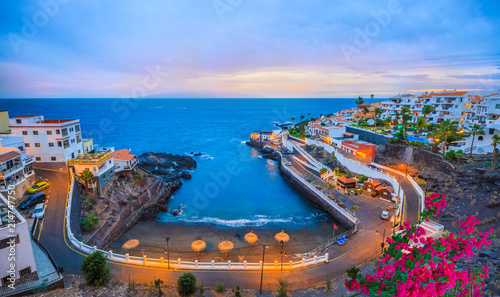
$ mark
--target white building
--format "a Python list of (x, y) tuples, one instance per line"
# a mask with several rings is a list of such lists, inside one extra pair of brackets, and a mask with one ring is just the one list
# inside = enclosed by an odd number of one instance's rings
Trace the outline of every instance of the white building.
[(25, 116), (18, 116), (10, 119), (10, 124), (12, 135), (19, 136), (24, 138), (27, 155), (35, 157), (35, 161), (40, 162), (65, 162), (68, 160), (73, 159), (79, 154), (83, 153), (82, 138), (81, 134), (80, 121), (76, 119), (45, 120), (43, 115), (29, 115)]
[(24, 277), (32, 276), (37, 274), (37, 270), (33, 253), (31, 241), (27, 221), (13, 208), (9, 210), (9, 201), (0, 193), (0, 278), (2, 286), (7, 286), (13, 282), (18, 283), (17, 279)]
[(124, 149), (116, 151), (113, 152), (113, 156), (115, 171), (116, 173), (124, 171), (129, 171), (133, 170), (138, 162), (138, 158), (134, 155), (130, 154), (130, 150)]
[[(74, 159), (68, 160), (68, 165), (72, 169), (74, 174), (78, 177), (83, 171), (87, 170), (91, 172), (94, 176), (93, 180), (89, 182), (89, 187), (97, 189), (99, 194), (102, 195), (106, 192), (108, 183), (115, 175), (114, 160), (112, 151), (107, 151), (107, 152), (84, 154), (79, 155)], [(80, 182), (85, 185), (85, 181), (79, 179)]]
[[(25, 188), (20, 186), (23, 182), (27, 180), (32, 176), (34, 176), (34, 172), (32, 164), (34, 163), (34, 157), (27, 155), (25, 148), (24, 138), (20, 137), (16, 137), (7, 135), (0, 135), (0, 191), (6, 191), (9, 185), (17, 187), (18, 192), (24, 192)], [(32, 185), (30, 181), (28, 185)]]

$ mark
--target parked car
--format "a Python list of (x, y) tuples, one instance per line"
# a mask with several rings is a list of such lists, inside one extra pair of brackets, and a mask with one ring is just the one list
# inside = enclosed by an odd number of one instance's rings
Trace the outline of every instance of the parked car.
[(379, 168), (373, 165), (369, 165), (367, 166), (375, 170), (381, 170)]
[(33, 217), (35, 218), (42, 219), (44, 216), (45, 211), (46, 207), (46, 204), (44, 203), (40, 203), (36, 205), (35, 208), (33, 212)]
[(28, 189), (28, 193), (31, 194), (37, 193), (41, 191), (50, 187), (50, 184), (48, 182), (42, 181), (37, 183), (32, 187)]
[(382, 211), (381, 216), (380, 215), (381, 219), (388, 220), (389, 218), (389, 212), (387, 211)]
[(47, 198), (45, 194), (43, 193), (40, 193), (30, 196), (22, 202), (20, 204), (18, 207), (19, 210), (23, 210), (31, 207), (39, 203), (45, 203), (45, 202)]
[(286, 166), (291, 166), (291, 163), (289, 162), (284, 162), (283, 164)]

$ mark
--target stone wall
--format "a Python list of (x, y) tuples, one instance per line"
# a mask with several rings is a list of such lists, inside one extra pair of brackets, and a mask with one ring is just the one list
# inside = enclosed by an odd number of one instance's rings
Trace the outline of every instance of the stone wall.
[(310, 199), (317, 205), (319, 205), (322, 209), (328, 213), (333, 217), (343, 226), (347, 229), (355, 228), (355, 224), (349, 220), (342, 214), (338, 210), (327, 203), (313, 191), (307, 187), (296, 177), (286, 170), (283, 170), (282, 165), (280, 165), (280, 171), (283, 176), (297, 189), (301, 192), (301, 194)]
[(391, 138), (385, 135), (378, 134), (364, 129), (352, 127), (350, 126), (346, 126), (346, 132), (357, 134), (359, 135), (359, 140), (365, 141), (378, 145), (383, 145), (388, 144)]
[(409, 146), (402, 144), (387, 144), (380, 150), (375, 159), (375, 163), (379, 163), (387, 165), (398, 165), (402, 163), (421, 166), (424, 167), (430, 167), (438, 171), (446, 173), (454, 169), (453, 165), (443, 159), (441, 155), (433, 153), (417, 147)]
[[(15, 198), (12, 202), (12, 200), (10, 201), (17, 205), (22, 201), (23, 196), (29, 188), (33, 186), (34, 185), (36, 181), (36, 175), (32, 175), (15, 187), (15, 191), (13, 195), (8, 195)], [(7, 197), (6, 193), (9, 190), (5, 190), (5, 192), (1, 192)]]

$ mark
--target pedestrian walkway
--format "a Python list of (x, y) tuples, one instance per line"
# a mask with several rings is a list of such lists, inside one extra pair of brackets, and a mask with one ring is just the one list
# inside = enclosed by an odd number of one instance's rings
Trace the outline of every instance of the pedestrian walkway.
[(32, 247), (36, 265), (37, 271), (39, 276), (45, 276), (57, 271), (57, 268), (53, 265), (48, 256), (34, 241), (32, 238), (31, 243)]

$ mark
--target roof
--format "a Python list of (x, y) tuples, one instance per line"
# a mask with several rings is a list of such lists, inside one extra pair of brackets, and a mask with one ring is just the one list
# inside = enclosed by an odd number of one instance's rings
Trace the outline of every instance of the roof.
[(500, 93), (494, 93), (496, 94), (485, 95), (484, 97), (496, 96), (500, 94)]
[(476, 103), (483, 102), (484, 100), (484, 98), (477, 95), (475, 95), (471, 101), (472, 103)]
[(434, 96), (434, 94), (430, 93), (432, 94), (423, 94), (417, 97), (420, 98), (429, 98)]
[(23, 115), (14, 117), (15, 118), (28, 118), (35, 117), (44, 116), (42, 115)]
[(355, 180), (351, 178), (349, 178), (345, 176), (341, 177), (338, 177), (337, 180), (338, 181), (342, 182), (343, 184), (356, 183), (356, 180)]
[(129, 153), (130, 151), (126, 149), (121, 149), (123, 150), (114, 151), (113, 154), (113, 158), (117, 160), (121, 160), (128, 161), (132, 160), (135, 156), (135, 155)]
[(71, 121), (74, 121), (78, 119), (57, 119), (55, 120), (44, 120), (39, 123), (49, 124), (58, 123), (63, 123)]
[(384, 189), (392, 193), (393, 191), (394, 193), (394, 189), (390, 186), (385, 186), (387, 187), (383, 187), (379, 189), (382, 190)]
[(356, 134), (345, 132), (347, 133), (343, 133), (343, 135), (350, 136), (352, 136)]
[(329, 130), (324, 127), (318, 124), (315, 124), (312, 126), (318, 129), (325, 130), (323, 131), (327, 131)]
[(432, 95), (437, 96), (449, 97), (454, 96), (463, 96), (467, 94), (467, 91), (459, 92), (458, 92), (454, 91), (456, 92), (445, 92), (434, 94)]
[(378, 179), (374, 179), (368, 182), (375, 187), (376, 187), (380, 185), (381, 185), (380, 179), (379, 181)]
[(16, 151), (15, 150), (15, 149), (10, 148), (9, 147), (10, 151), (1, 155), (0, 156), (0, 163), (2, 163), (12, 159), (20, 156), (20, 153)]

